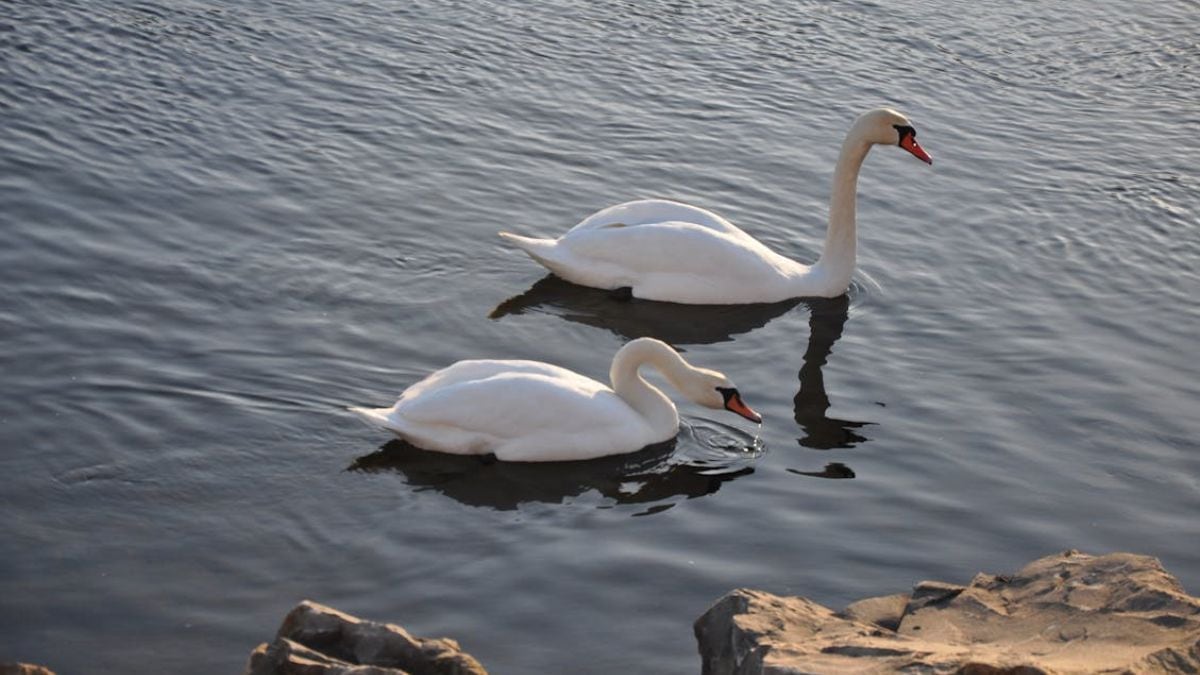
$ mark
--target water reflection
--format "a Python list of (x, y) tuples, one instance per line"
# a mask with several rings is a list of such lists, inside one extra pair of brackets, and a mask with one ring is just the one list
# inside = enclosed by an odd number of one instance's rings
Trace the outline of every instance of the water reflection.
[[(795, 420), (805, 434), (797, 439), (801, 446), (821, 450), (848, 448), (870, 440), (857, 431), (871, 423), (830, 417), (827, 413), (831, 406), (823, 375), (823, 369), (835, 343), (841, 336), (848, 316), (849, 298), (844, 295), (837, 298), (806, 300), (810, 310), (810, 338), (799, 373), (799, 389), (793, 400)], [(840, 462), (830, 462), (820, 471), (804, 471), (788, 468), (789, 473), (808, 476), (835, 479), (855, 478), (855, 473), (851, 468)]]
[(801, 301), (796, 299), (779, 302), (742, 305), (690, 305), (633, 299), (618, 292), (590, 288), (570, 283), (548, 274), (526, 291), (499, 304), (488, 316), (493, 319), (535, 311), (557, 315), (567, 320), (608, 330), (626, 338), (655, 337), (674, 345), (709, 344), (731, 341), (735, 335), (746, 333), (762, 326), (796, 306)]
[(827, 464), (821, 471), (803, 471), (796, 469), (788, 468), (787, 471), (793, 474), (832, 479), (847, 479), (854, 478), (856, 475), (853, 470), (844, 464), (839, 462), (832, 462)]
[(466, 505), (512, 511), (524, 503), (537, 502), (556, 504), (593, 491), (619, 504), (646, 504), (650, 507), (631, 515), (649, 515), (667, 510), (679, 501), (716, 493), (725, 482), (753, 473), (752, 462), (763, 452), (760, 445), (738, 448), (703, 447), (701, 430), (714, 423), (702, 422), (695, 426), (685, 425), (678, 438), (629, 454), (584, 461), (523, 463), (497, 461), (493, 455), (456, 455), (422, 450), (402, 440), (392, 440), (371, 453), (357, 458), (346, 470), (369, 472), (393, 472), (403, 475), (408, 484), (418, 489), (435, 490)]
[(807, 301), (811, 311), (809, 322), (810, 330), (809, 342), (799, 373), (800, 387), (794, 399), (794, 418), (806, 434), (798, 440), (801, 446), (824, 450), (852, 447), (869, 439), (855, 431), (871, 423), (828, 417), (827, 412), (831, 405), (825, 386), (822, 368), (826, 363), (836, 341), (841, 337), (848, 316), (849, 298), (844, 295), (837, 298)]

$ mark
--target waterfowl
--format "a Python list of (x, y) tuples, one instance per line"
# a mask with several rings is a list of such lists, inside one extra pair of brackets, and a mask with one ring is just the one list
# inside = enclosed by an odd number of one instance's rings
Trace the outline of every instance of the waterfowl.
[(643, 378), (638, 370), (646, 364), (657, 369), (673, 387), (690, 400), (705, 407), (729, 410), (756, 423), (762, 418), (744, 403), (737, 389), (723, 373), (692, 366), (667, 344), (650, 337), (630, 341), (615, 353), (610, 370), (611, 386), (553, 364), (524, 360), (464, 360), (437, 371), (405, 390), (393, 406), (384, 409), (350, 408), (366, 420), (391, 431), (419, 448), (455, 454), (493, 454), (500, 460), (529, 462), (579, 460), (632, 452), (673, 438), (679, 431), (679, 415), (673, 401)]
[(856, 177), (873, 145), (897, 145), (930, 165), (933, 159), (916, 141), (916, 131), (906, 116), (885, 107), (861, 114), (849, 128), (835, 169), (824, 248), (817, 262), (808, 266), (778, 254), (721, 216), (697, 206), (661, 199), (638, 200), (615, 205), (593, 214), (556, 239), (526, 237), (506, 232), (498, 234), (563, 279), (581, 285), (606, 289), (629, 289), (635, 298), (693, 304), (771, 303), (798, 297), (837, 297), (848, 289), (856, 262)]

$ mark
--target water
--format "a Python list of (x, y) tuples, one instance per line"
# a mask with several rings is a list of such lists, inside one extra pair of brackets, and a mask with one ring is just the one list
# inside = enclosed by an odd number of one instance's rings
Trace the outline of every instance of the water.
[[(963, 2), (390, 3), (16, 1), (0, 7), (0, 368), (0, 486), (0, 658), (43, 662), (61, 672), (234, 673), (295, 602), (307, 597), (431, 636), (452, 635), (496, 673), (698, 672), (690, 624), (719, 596), (738, 585), (806, 595), (833, 607), (930, 578), (961, 581), (1066, 548), (1155, 554), (1193, 592), (1199, 592), (1200, 365), (1195, 358), (1200, 315), (1199, 47), (1194, 2), (977, 5)], [(623, 341), (646, 333), (675, 341), (694, 362), (726, 371), (765, 419), (761, 451), (738, 449), (755, 431), (732, 417), (684, 406), (689, 426), (674, 445), (591, 465), (526, 467), (415, 454), (356, 421), (346, 405), (383, 405), (423, 374), (463, 357), (541, 358), (599, 377)], [(713, 208), (789, 256), (812, 261), (822, 240), (830, 174), (843, 133), (856, 113), (886, 103), (907, 113), (936, 161), (931, 169), (892, 147), (874, 151), (860, 179), (860, 269), (848, 298), (712, 311), (623, 302), (547, 280), (530, 260), (503, 247), (493, 232), (558, 233), (599, 207), (637, 197), (669, 197)]]

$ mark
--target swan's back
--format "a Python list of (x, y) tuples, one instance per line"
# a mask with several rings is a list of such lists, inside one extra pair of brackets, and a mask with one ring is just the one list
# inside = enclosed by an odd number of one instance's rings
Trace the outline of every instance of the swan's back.
[(605, 388), (603, 384), (562, 367), (547, 363), (528, 360), (506, 359), (471, 359), (459, 361), (433, 373), (409, 387), (400, 395), (397, 404), (420, 397), (427, 392), (451, 387), (458, 384), (480, 381), (504, 374), (519, 374), (538, 375), (563, 381), (582, 380), (577, 385)]
[(687, 222), (734, 236), (746, 236), (743, 231), (721, 216), (709, 210), (670, 200), (654, 199), (646, 199), (627, 202), (606, 208), (591, 215), (570, 229), (567, 234), (621, 224), (629, 226), (676, 221)]
[(652, 223), (597, 227), (569, 232), (539, 258), (552, 272), (567, 280), (583, 285), (602, 288), (630, 287), (635, 298), (680, 302), (722, 304), (748, 302), (771, 302), (794, 297), (794, 279), (806, 273), (808, 268), (775, 253), (753, 238), (682, 221), (664, 221)]
[(585, 459), (611, 454), (631, 446), (636, 449), (662, 439), (651, 439), (649, 425), (606, 385), (558, 366), (532, 361), (480, 360), (460, 362), (434, 373), (406, 390), (391, 409), (355, 410), (364, 417), (391, 430), (422, 448), (457, 454), (495, 454), (499, 459), (515, 461), (544, 461)]
[(797, 280), (807, 274), (810, 268), (777, 254), (721, 216), (705, 209), (667, 200), (652, 199), (627, 202), (604, 209), (588, 217), (557, 239), (536, 239), (501, 232), (501, 236), (518, 247), (559, 277), (580, 285), (611, 289), (629, 287), (636, 298), (700, 304), (721, 304), (778, 301), (805, 294), (797, 291)]

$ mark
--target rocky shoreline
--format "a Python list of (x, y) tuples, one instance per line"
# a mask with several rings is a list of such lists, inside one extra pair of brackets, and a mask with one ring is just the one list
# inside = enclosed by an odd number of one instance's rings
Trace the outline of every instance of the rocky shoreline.
[(1063, 675), (1105, 673), (1136, 675), (1200, 672), (1200, 599), (1186, 594), (1176, 579), (1153, 557), (1123, 553), (1095, 556), (1069, 550), (1031, 562), (1013, 575), (978, 574), (967, 586), (928, 581), (918, 583), (911, 592), (861, 600), (838, 612), (804, 598), (779, 596), (746, 589), (735, 590), (716, 603), (694, 624), (705, 675), (798, 675), (802, 673), (902, 673), (980, 675)]
[(449, 638), (433, 639), (416, 638), (397, 625), (364, 620), (311, 601), (302, 601), (285, 618), (273, 642), (259, 645), (251, 655), (243, 675), (487, 675), (478, 661), (461, 650), (457, 642)]
[[(948, 675), (1159, 675), (1200, 672), (1200, 598), (1189, 595), (1155, 558), (1127, 553), (1094, 556), (1070, 550), (1033, 561), (1012, 575), (978, 574), (966, 585), (922, 580), (910, 592), (863, 599), (838, 612), (803, 597), (785, 597), (748, 589), (736, 589), (719, 600), (693, 624), (704, 675), (821, 675), (842, 673)], [(487, 675), (483, 666), (450, 638), (416, 638), (398, 625), (360, 619), (308, 600), (289, 611), (272, 642), (259, 645), (252, 653), (242, 675)], [(0, 675), (54, 675), (49, 669), (25, 664), (0, 664)]]

